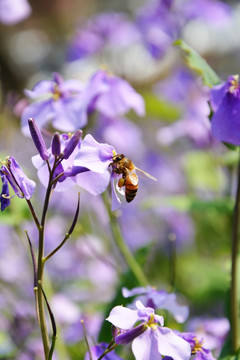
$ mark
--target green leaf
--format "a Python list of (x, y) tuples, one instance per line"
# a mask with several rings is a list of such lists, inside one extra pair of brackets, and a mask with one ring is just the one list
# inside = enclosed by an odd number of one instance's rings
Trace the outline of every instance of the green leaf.
[(142, 94), (144, 98), (146, 107), (146, 113), (148, 117), (152, 117), (169, 122), (173, 122), (180, 118), (181, 112), (181, 110), (174, 104), (170, 102), (160, 99), (155, 95), (151, 93), (144, 93), (146, 94)]
[(210, 87), (211, 87), (220, 83), (221, 83), (221, 81), (217, 74), (215, 72), (201, 56), (193, 49), (182, 40), (178, 39), (180, 40), (176, 40), (173, 44), (183, 50), (188, 67), (197, 72), (202, 77), (203, 81), (204, 84)]

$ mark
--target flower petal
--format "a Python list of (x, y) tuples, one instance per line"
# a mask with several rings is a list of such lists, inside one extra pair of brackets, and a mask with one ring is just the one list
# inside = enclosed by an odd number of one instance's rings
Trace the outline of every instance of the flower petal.
[(131, 310), (131, 309), (120, 306), (115, 306), (112, 310), (109, 315), (109, 316), (106, 320), (110, 322), (115, 326), (121, 329), (123, 329), (127, 330), (133, 327), (134, 325), (138, 320), (138, 311), (136, 310)]
[(153, 330), (149, 328), (141, 335), (137, 338), (133, 340), (132, 346), (132, 350), (136, 360), (160, 360), (162, 359), (161, 355), (158, 350), (158, 347), (157, 340), (154, 336), (154, 332)]
[(157, 339), (158, 343), (158, 347), (159, 353), (160, 353), (165, 356), (169, 356), (173, 358), (175, 360), (186, 360), (190, 359), (191, 353), (191, 348), (188, 342), (184, 340), (175, 334), (173, 332), (171, 329), (164, 327), (160, 328), (160, 327), (155, 331), (155, 335)]
[(222, 141), (235, 145), (240, 145), (240, 102), (239, 98), (230, 93), (227, 93), (221, 103), (217, 110), (213, 116), (212, 121), (212, 130), (213, 136)]
[(113, 153), (114, 149), (113, 146), (107, 144), (99, 143), (88, 133), (83, 140), (81, 145), (81, 149), (75, 158), (74, 165), (79, 166), (85, 167), (95, 172), (104, 173), (108, 168), (108, 167), (112, 161)]

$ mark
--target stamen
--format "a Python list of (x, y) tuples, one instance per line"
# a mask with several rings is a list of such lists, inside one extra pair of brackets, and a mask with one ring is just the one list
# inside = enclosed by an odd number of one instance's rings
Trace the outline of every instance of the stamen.
[(230, 81), (229, 92), (233, 94), (235, 91), (239, 89), (239, 77), (238, 75), (234, 75), (232, 80)]
[(192, 354), (196, 354), (198, 351), (202, 351), (202, 342), (204, 341), (200, 341), (196, 338), (192, 339), (196, 342), (195, 343), (193, 350), (192, 348)]

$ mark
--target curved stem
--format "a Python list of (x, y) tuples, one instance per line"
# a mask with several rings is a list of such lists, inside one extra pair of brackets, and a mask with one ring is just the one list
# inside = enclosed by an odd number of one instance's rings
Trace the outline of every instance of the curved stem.
[(103, 194), (103, 199), (110, 218), (110, 224), (114, 240), (123, 257), (129, 268), (132, 272), (139, 284), (140, 285), (145, 287), (149, 284), (148, 280), (143, 272), (141, 267), (137, 262), (127, 245), (124, 240), (118, 223), (115, 215), (112, 213), (106, 192), (104, 193)]
[(238, 263), (238, 258), (239, 236), (239, 225), (240, 203), (240, 160), (239, 158), (238, 169), (238, 173), (237, 188), (235, 204), (233, 216), (232, 242), (232, 249), (231, 258), (232, 262), (231, 273), (231, 279), (230, 302), (230, 318), (231, 326), (232, 344), (232, 348), (233, 352), (237, 352), (239, 345), (239, 339), (238, 335), (239, 331), (239, 327), (238, 323), (239, 321), (238, 300), (238, 281), (237, 277)]

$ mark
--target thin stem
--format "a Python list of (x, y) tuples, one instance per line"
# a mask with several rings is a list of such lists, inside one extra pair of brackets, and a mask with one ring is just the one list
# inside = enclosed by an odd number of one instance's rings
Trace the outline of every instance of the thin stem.
[(33, 218), (38, 229), (39, 229), (40, 224), (34, 209), (31, 203), (31, 201), (26, 199), (26, 201), (32, 214)]
[(232, 249), (231, 258), (232, 262), (231, 273), (231, 279), (230, 302), (230, 317), (231, 327), (232, 343), (232, 347), (233, 353), (237, 351), (239, 346), (238, 342), (239, 342), (238, 332), (239, 332), (238, 324), (239, 320), (238, 301), (238, 281), (237, 277), (238, 261), (239, 234), (239, 225), (240, 203), (240, 160), (239, 158), (238, 169), (238, 175), (237, 190), (234, 210), (233, 217), (232, 242)]
[[(43, 285), (44, 259), (44, 238), (45, 224), (48, 207), (52, 188), (51, 185), (55, 168), (55, 163), (49, 173), (49, 179), (43, 207), (41, 222), (39, 229), (39, 243), (38, 256), (37, 275), (38, 285), (37, 283), (38, 288), (37, 293), (37, 303), (39, 316), (40, 326), (43, 344), (44, 349), (45, 359), (47, 360), (49, 356), (49, 339), (47, 330), (45, 310), (44, 307), (44, 298), (42, 290)], [(47, 162), (49, 169), (51, 168), (48, 162)]]
[(38, 311), (39, 317), (40, 327), (44, 349), (45, 359), (48, 359), (49, 349), (49, 339), (47, 331), (45, 312), (44, 305), (44, 299), (42, 291), (43, 274), (44, 266), (43, 258), (44, 250), (44, 232), (42, 227), (41, 225), (39, 232), (39, 244), (38, 261), (38, 265), (37, 280), (38, 278), (37, 301)]
[(63, 246), (65, 242), (69, 239), (70, 235), (71, 234), (67, 233), (66, 234), (62, 242), (50, 253), (43, 259), (44, 263), (50, 258)]
[(117, 346), (114, 341), (112, 341), (107, 348), (100, 356), (97, 360), (99, 360), (103, 359), (105, 355), (106, 355), (115, 349)]
[(137, 262), (130, 250), (123, 239), (121, 231), (115, 215), (111, 212), (109, 201), (106, 192), (103, 195), (103, 199), (109, 215), (110, 220), (110, 224), (114, 240), (123, 257), (129, 268), (131, 270), (139, 284), (139, 285), (143, 286), (147, 286), (149, 283), (139, 264)]

